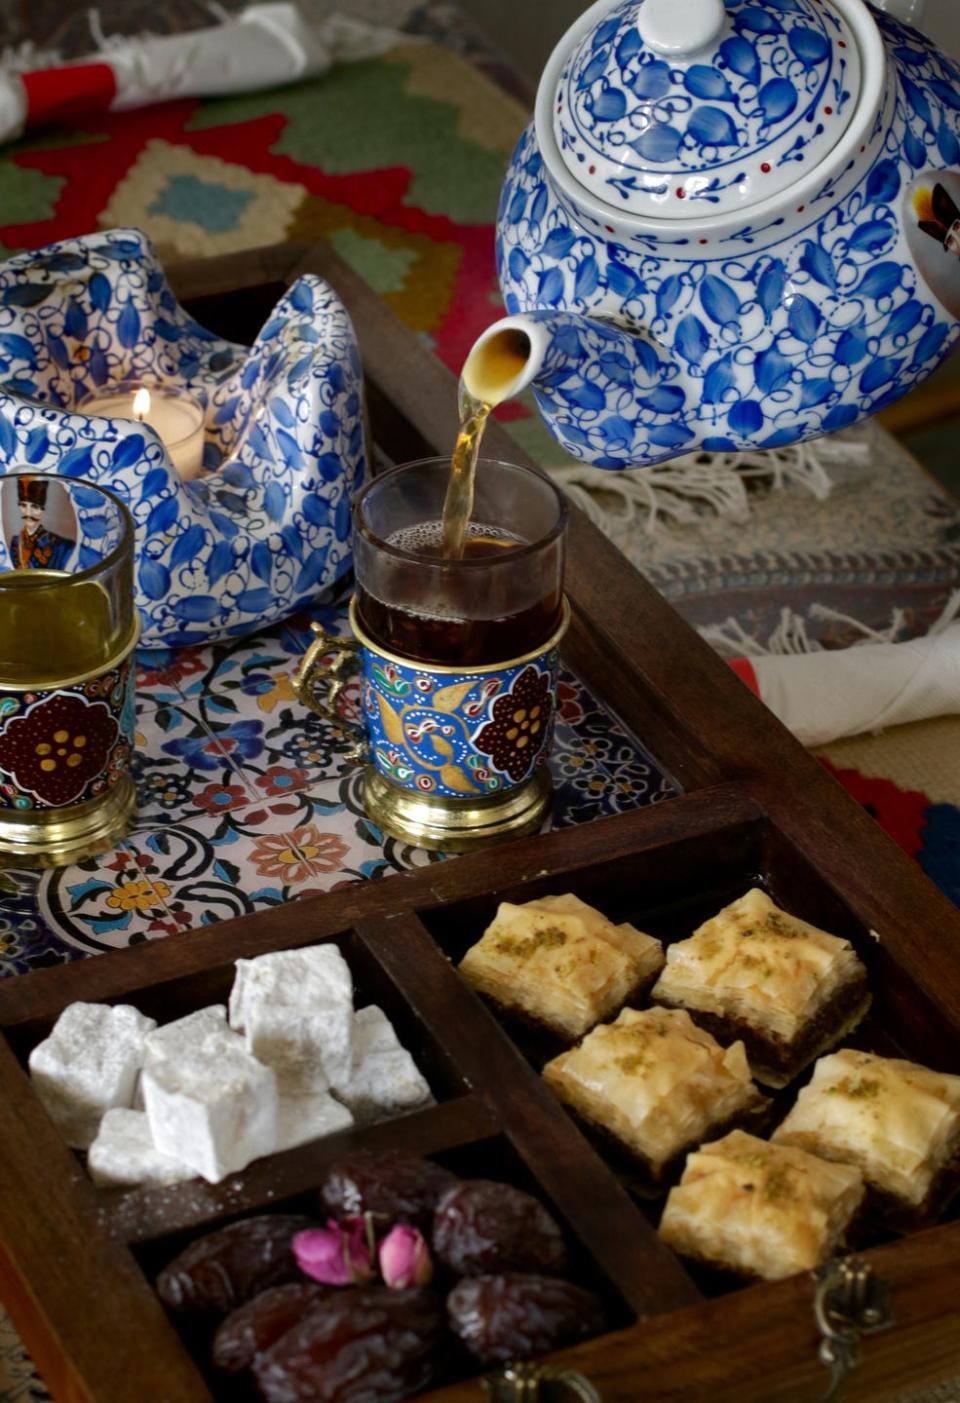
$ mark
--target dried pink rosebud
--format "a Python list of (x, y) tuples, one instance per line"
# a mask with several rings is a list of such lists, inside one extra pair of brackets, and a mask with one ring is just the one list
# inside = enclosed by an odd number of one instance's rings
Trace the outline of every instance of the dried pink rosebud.
[(429, 1283), (433, 1275), (433, 1264), (427, 1244), (419, 1229), (399, 1223), (392, 1228), (380, 1244), (378, 1256), (381, 1274), (386, 1285), (391, 1288), (400, 1290)]
[(300, 1269), (310, 1278), (324, 1284), (334, 1286), (347, 1286), (368, 1282), (374, 1276), (371, 1250), (368, 1245), (365, 1221), (360, 1215), (337, 1221), (329, 1219), (325, 1229), (308, 1229), (296, 1234), (292, 1240), (293, 1251)]

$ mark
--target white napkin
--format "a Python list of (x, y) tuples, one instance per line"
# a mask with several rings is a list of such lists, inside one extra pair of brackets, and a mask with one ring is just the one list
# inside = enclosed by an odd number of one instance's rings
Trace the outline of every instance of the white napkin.
[(940, 633), (900, 643), (871, 643), (840, 650), (826, 650), (800, 654), (735, 659), (732, 666), (769, 708), (805, 746), (817, 746), (842, 737), (876, 731), (892, 725), (960, 712), (960, 624), (954, 624)]
[(306, 22), (294, 4), (278, 2), (251, 5), (238, 16), (213, 27), (174, 36), (108, 40), (108, 47), (82, 60), (33, 72), (0, 71), (0, 142), (12, 141), (28, 128), (58, 115), (52, 96), (58, 85), (73, 92), (69, 114), (105, 109), (122, 111), (176, 98), (223, 95), (269, 88), (323, 73), (336, 63), (376, 56), (390, 50), (403, 36), (337, 14), (315, 26)]

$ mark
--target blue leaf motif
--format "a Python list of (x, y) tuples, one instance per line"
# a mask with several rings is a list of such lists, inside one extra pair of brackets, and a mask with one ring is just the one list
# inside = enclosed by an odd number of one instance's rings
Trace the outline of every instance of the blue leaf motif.
[[(276, 482), (270, 482), (264, 492), (264, 506), (271, 519), (275, 521), (280, 521), (285, 513), (286, 509), (286, 495), (281, 485)], [(303, 505), (306, 513), (306, 502), (311, 499), (307, 497)]]
[(682, 140), (682, 133), (668, 124), (656, 123), (650, 127), (636, 140), (630, 143), (635, 151), (646, 161), (662, 163), (672, 161), (676, 156)]
[(926, 149), (924, 145), (908, 126), (905, 134), (904, 149), (911, 166), (915, 169), (920, 169), (926, 162)]
[(584, 88), (588, 88), (605, 74), (609, 55), (606, 50), (599, 50), (595, 54), (578, 80), (578, 84)]
[(732, 354), (728, 353), (710, 367), (704, 379), (702, 397), (703, 401), (708, 404), (722, 404), (725, 394), (735, 386), (736, 378), (733, 365)]
[(655, 60), (642, 66), (629, 85), (637, 97), (656, 100), (665, 96), (670, 92), (672, 84), (669, 65), (663, 61)]
[(810, 345), (817, 339), (822, 318), (818, 308), (807, 298), (798, 294), (791, 299), (788, 315), (788, 324), (791, 331), (796, 338)]
[(901, 71), (900, 80), (909, 110), (921, 117), (926, 126), (932, 128), (934, 125), (928, 100), (922, 89), (905, 74)]
[(937, 356), (948, 333), (948, 327), (944, 325), (936, 325), (929, 328), (917, 342), (910, 368), (918, 368), (934, 357)]
[(70, 355), (64, 341), (59, 337), (49, 331), (45, 331), (45, 340), (53, 360), (60, 368), (69, 370), (72, 364)]
[(88, 329), (88, 320), (82, 305), (72, 296), (68, 301), (64, 321), (64, 331), (66, 335), (78, 340), (82, 340), (86, 337)]
[(834, 382), (828, 377), (823, 378), (804, 379), (801, 392), (801, 407), (806, 408), (823, 403), (834, 391)]
[(35, 368), (36, 360), (33, 345), (27, 338), (15, 333), (1, 333), (0, 338), (0, 349), (7, 354), (11, 359), (24, 361), (31, 368)]
[[(67, 452), (60, 461), (58, 472), (65, 476), (82, 478), (90, 474), (93, 468), (93, 453), (91, 447), (75, 447)], [(167, 476), (164, 472), (164, 482)]]
[(121, 345), (129, 349), (135, 347), (139, 340), (141, 329), (141, 323), (138, 311), (132, 300), (128, 300), (121, 311), (117, 324), (117, 335)]
[(760, 34), (782, 33), (782, 27), (774, 17), (766, 10), (758, 6), (746, 6), (735, 16), (738, 27)]
[(273, 565), (273, 555), (266, 542), (260, 541), (253, 546), (251, 554), (251, 564), (254, 572), (265, 584), (269, 585), (271, 580)]
[(197, 524), (193, 524), (177, 538), (170, 559), (171, 568), (175, 568), (187, 562), (192, 561), (204, 544), (205, 534), (203, 527)]
[(699, 364), (709, 348), (709, 339), (700, 319), (688, 313), (679, 323), (677, 327), (675, 342), (678, 353), (691, 364)]
[(169, 572), (161, 562), (142, 556), (138, 568), (138, 578), (141, 589), (148, 598), (155, 600), (162, 599), (168, 594), (171, 582)]
[(310, 285), (305, 279), (298, 279), (288, 294), (289, 305), (307, 316), (313, 316), (313, 297)]
[(518, 282), (522, 280), (531, 261), (519, 246), (515, 246), (509, 254), (508, 267), (511, 278)]
[(765, 320), (769, 323), (772, 315), (781, 306), (786, 279), (785, 264), (779, 259), (772, 259), (764, 271), (758, 283), (758, 300), (765, 313)]
[(273, 603), (273, 596), (271, 590), (263, 587), (241, 591), (236, 598), (236, 606), (243, 612), (253, 614), (266, 613), (271, 607)]
[(765, 124), (770, 124), (781, 120), (793, 112), (797, 104), (797, 94), (792, 82), (783, 78), (773, 78), (762, 86), (758, 95), (758, 102), (764, 113)]
[(875, 265), (866, 272), (856, 290), (859, 296), (876, 300), (890, 294), (899, 287), (903, 271), (903, 266), (892, 261), (886, 261)]
[(668, 414), (675, 414), (683, 407), (686, 397), (684, 391), (677, 386), (669, 386), (661, 385), (655, 387), (650, 393), (641, 398), (638, 402), (640, 406), (655, 413)]
[(289, 553), (298, 561), (302, 561), (304, 545), (303, 539), (295, 526), (288, 524), (281, 528), (281, 537)]
[(789, 384), (794, 364), (773, 346), (755, 356), (754, 371), (757, 386), (764, 395), (773, 393), (784, 388)]
[(911, 298), (893, 312), (887, 323), (884, 335), (891, 337), (895, 337), (907, 334), (916, 326), (923, 314), (923, 304), (915, 298)]
[(761, 407), (756, 401), (749, 399), (742, 399), (732, 406), (728, 413), (728, 421), (730, 429), (739, 436), (750, 437), (759, 432), (764, 422), (764, 418)]
[(954, 111), (960, 111), (960, 93), (952, 84), (936, 78), (929, 78), (928, 82), (930, 88), (944, 104)]
[(687, 128), (688, 134), (700, 145), (711, 146), (738, 145), (737, 131), (729, 115), (720, 109), (708, 104), (695, 109), (690, 117)]
[(285, 463), (291, 471), (297, 471), (303, 467), (303, 456), (295, 438), (283, 428), (277, 428), (276, 433), (277, 443)]
[(711, 100), (734, 101), (734, 96), (724, 75), (716, 68), (711, 65), (695, 64), (685, 71), (684, 84), (688, 92), (700, 99)]
[(539, 226), (548, 208), (549, 200), (546, 184), (541, 184), (536, 193), (529, 214), (529, 222), (535, 226)]
[(38, 464), (46, 455), (49, 448), (49, 439), (46, 428), (39, 426), (28, 433), (25, 442), (25, 457), (30, 464)]
[(830, 43), (823, 34), (805, 25), (800, 25), (793, 29), (788, 36), (789, 45), (796, 57), (807, 67), (814, 67), (828, 57), (830, 50)]
[(627, 100), (621, 89), (607, 87), (588, 99), (587, 105), (593, 116), (595, 121), (600, 122), (616, 121), (623, 117), (627, 108)]
[(800, 262), (800, 268), (809, 273), (812, 278), (833, 291), (837, 289), (837, 281), (836, 272), (830, 255), (823, 246), (812, 241), (807, 241)]
[(621, 385), (630, 385), (633, 380), (633, 369), (628, 359), (619, 353), (608, 353), (601, 356), (599, 362), (601, 373), (608, 380)]
[(871, 362), (864, 371), (859, 382), (859, 388), (864, 393), (870, 393), (894, 378), (903, 364), (905, 357), (881, 357)]
[(220, 612), (221, 606), (218, 599), (207, 595), (191, 595), (172, 602), (170, 607), (177, 617), (187, 622), (209, 622)]
[(229, 543), (221, 540), (217, 542), (206, 565), (206, 573), (209, 585), (213, 586), (231, 569), (233, 562), (233, 551)]
[(937, 145), (941, 155), (946, 164), (953, 166), (960, 163), (960, 142), (955, 134), (944, 120), (939, 129), (937, 135)]
[(572, 247), (576, 238), (573, 232), (567, 226), (558, 226), (550, 231), (543, 245), (542, 251), (545, 256), (551, 258), (564, 258)]
[(605, 407), (605, 396), (602, 390), (590, 382), (585, 381), (572, 387), (559, 391), (560, 397), (565, 401), (587, 411), (597, 411)]
[(642, 49), (642, 42), (638, 28), (632, 24), (620, 40), (616, 48), (616, 57), (621, 70), (625, 69), (629, 63)]
[(163, 500), (151, 510), (147, 520), (146, 535), (160, 535), (174, 525), (178, 518), (179, 510), (177, 499), (173, 496)]
[(658, 446), (673, 449), (679, 448), (690, 442), (695, 436), (694, 432), (686, 427), (678, 424), (656, 425), (645, 432), (650, 442)]
[(17, 438), (15, 430), (12, 425), (2, 412), (0, 412), (0, 458), (7, 463), (17, 454)]
[(632, 270), (615, 260), (608, 261), (607, 272), (607, 284), (609, 289), (624, 301), (628, 301), (644, 290), (642, 282)]
[(599, 271), (597, 261), (593, 255), (589, 255), (578, 263), (575, 280), (574, 293), (576, 299), (587, 300), (597, 289), (599, 285)]
[(553, 267), (541, 272), (538, 283), (538, 300), (543, 304), (556, 306), (563, 300), (564, 292), (564, 278), (563, 273), (559, 268)]
[(740, 313), (740, 303), (729, 284), (717, 276), (712, 274), (704, 277), (700, 287), (700, 300), (706, 314), (717, 324), (723, 326), (737, 321)]
[(620, 415), (612, 415), (600, 421), (597, 427), (601, 437), (606, 444), (620, 444), (627, 445), (633, 442), (634, 436), (634, 426)]
[(895, 227), (889, 220), (872, 220), (862, 225), (855, 231), (850, 240), (850, 248), (859, 251), (878, 253), (890, 242), (896, 232)]
[(826, 432), (836, 432), (853, 424), (858, 419), (858, 410), (854, 405), (839, 404), (824, 417), (823, 427)]
[(86, 365), (92, 381), (98, 386), (107, 383), (110, 377), (109, 365), (104, 351), (96, 346), (91, 352)]
[(515, 226), (521, 222), (525, 214), (527, 199), (527, 192), (522, 189), (517, 189), (512, 198), (507, 213), (507, 221), (511, 226)]
[(656, 308), (658, 317), (665, 317), (677, 301), (682, 291), (683, 286), (682, 277), (676, 274), (665, 277), (656, 295)]
[(146, 450), (146, 441), (141, 433), (134, 432), (126, 435), (119, 441), (112, 455), (112, 466), (119, 470), (133, 465), (143, 457)]
[(294, 585), (295, 594), (301, 594), (313, 589), (323, 574), (326, 567), (326, 553), (321, 551), (313, 551), (299, 572)]
[(756, 84), (760, 73), (760, 67), (755, 47), (740, 36), (734, 36), (722, 42), (719, 53), (732, 70), (749, 82)]
[(601, 48), (610, 42), (615, 37), (620, 25), (619, 17), (615, 17), (606, 21), (598, 27), (592, 41), (592, 47), (596, 49)]
[(865, 196), (867, 203), (878, 203), (889, 204), (894, 200), (899, 192), (901, 183), (898, 165), (895, 160), (885, 160), (878, 163), (871, 172), (867, 181)]
[(843, 333), (838, 340), (836, 350), (836, 356), (838, 363), (846, 367), (851, 368), (863, 360), (867, 353), (867, 334), (864, 325), (861, 321)]

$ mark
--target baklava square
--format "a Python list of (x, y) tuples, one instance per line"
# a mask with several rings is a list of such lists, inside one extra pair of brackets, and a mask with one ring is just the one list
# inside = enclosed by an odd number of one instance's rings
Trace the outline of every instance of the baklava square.
[(796, 1148), (769, 1143), (738, 1129), (689, 1155), (681, 1181), (669, 1194), (658, 1232), (677, 1253), (740, 1276), (777, 1280), (818, 1267), (835, 1253), (864, 1197), (864, 1184), (859, 1170), (852, 1166), (828, 1162)]
[(664, 963), (660, 942), (626, 924), (616, 925), (572, 894), (544, 898), (521, 905), (503, 902), (480, 941), (467, 952), (458, 968), (472, 986), (505, 1009), (518, 1013), (568, 1040), (579, 1038), (598, 1022), (621, 1008), (627, 1000), (646, 992)]
[(817, 1061), (810, 1083), (799, 1094), (797, 1102), (773, 1137), (778, 1144), (797, 1146), (828, 1159), (858, 1166), (880, 1206), (923, 1216), (943, 1197), (949, 1179), (955, 1187), (960, 1160), (960, 1076), (941, 1074), (912, 1062), (844, 1048)]
[(866, 972), (851, 944), (779, 909), (763, 891), (754, 888), (701, 925), (690, 938), (669, 946), (665, 967), (652, 992), (653, 1001), (672, 1007), (685, 1007), (725, 1044), (742, 1037), (754, 1076), (767, 1086), (782, 1087), (821, 1053), (841, 1040), (862, 1019), (870, 1003)]
[(614, 1022), (595, 1027), (575, 1049), (563, 1053), (544, 1066), (543, 1077), (556, 1095), (582, 1119), (612, 1137), (642, 1163), (654, 1184), (664, 1176), (664, 1170), (690, 1147), (746, 1118), (755, 1119), (769, 1104), (753, 1083), (742, 1041), (724, 1049), (707, 1031), (697, 1027), (685, 1010), (652, 1008), (642, 1011), (625, 1008)]

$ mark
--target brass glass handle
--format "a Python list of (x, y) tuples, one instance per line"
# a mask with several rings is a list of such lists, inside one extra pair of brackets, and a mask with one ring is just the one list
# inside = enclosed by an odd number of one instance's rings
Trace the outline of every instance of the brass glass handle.
[(293, 677), (293, 685), (298, 697), (308, 708), (330, 722), (343, 732), (356, 738), (357, 743), (347, 755), (348, 760), (359, 761), (366, 756), (366, 738), (363, 726), (346, 720), (336, 709), (338, 699), (357, 670), (361, 647), (354, 639), (330, 634), (319, 623), (311, 623), (311, 629), (315, 636), (303, 657)]
[(483, 1380), (490, 1403), (602, 1403), (600, 1395), (586, 1377), (572, 1370), (556, 1366), (522, 1363), (510, 1366), (499, 1374), (488, 1376)]

